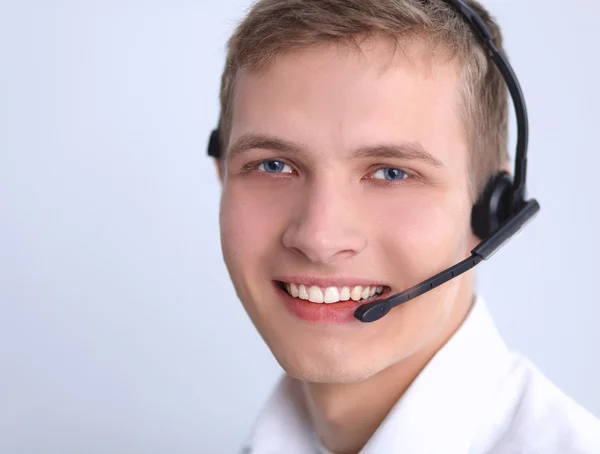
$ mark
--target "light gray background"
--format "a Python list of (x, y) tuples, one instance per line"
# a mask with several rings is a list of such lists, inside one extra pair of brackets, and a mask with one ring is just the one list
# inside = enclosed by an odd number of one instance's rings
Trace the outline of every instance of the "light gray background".
[[(217, 97), (226, 39), (250, 3), (246, 0), (94, 1), (1, 0), (0, 11), (0, 452), (4, 454), (73, 453), (235, 453), (280, 372), (234, 295), (220, 253), (217, 216), (220, 191), (212, 163), (205, 155), (206, 139), (217, 118)], [(600, 413), (600, 345), (597, 258), (600, 254), (597, 175), (600, 164), (597, 145), (600, 99), (598, 58), (600, 3), (593, 0), (486, 0), (504, 28), (507, 47), (528, 99), (531, 123), (530, 192), (542, 203), (542, 213), (522, 234), (481, 268), (479, 286), (510, 346), (528, 355), (554, 382), (596, 414)]]

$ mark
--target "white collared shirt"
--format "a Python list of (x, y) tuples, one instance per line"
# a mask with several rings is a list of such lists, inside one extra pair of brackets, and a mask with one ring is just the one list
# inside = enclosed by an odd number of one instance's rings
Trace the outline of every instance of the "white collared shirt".
[[(508, 350), (497, 330), (483, 299), (479, 297), (464, 322), (454, 335), (427, 365), (396, 404), (360, 453), (369, 454), (600, 454), (600, 421), (558, 389), (527, 359)], [(330, 454), (319, 442), (305, 409), (300, 383), (285, 375), (258, 417), (242, 452), (256, 454)]]

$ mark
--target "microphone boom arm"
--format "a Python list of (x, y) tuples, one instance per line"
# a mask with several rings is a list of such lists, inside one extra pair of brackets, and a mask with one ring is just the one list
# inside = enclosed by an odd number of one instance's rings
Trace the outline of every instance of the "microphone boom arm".
[(516, 213), (510, 217), (489, 237), (477, 245), (471, 252), (471, 256), (449, 268), (399, 294), (392, 296), (387, 299), (361, 305), (354, 313), (355, 317), (362, 322), (372, 322), (380, 319), (392, 309), (433, 289), (473, 268), (483, 260), (487, 260), (512, 237), (521, 230), (524, 226), (540, 209), (539, 203), (534, 199), (523, 203)]

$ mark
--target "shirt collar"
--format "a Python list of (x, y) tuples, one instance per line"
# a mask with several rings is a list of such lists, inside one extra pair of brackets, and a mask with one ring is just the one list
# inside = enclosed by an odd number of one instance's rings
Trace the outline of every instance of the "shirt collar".
[[(360, 454), (372, 454), (384, 452), (418, 452), (422, 454), (438, 452), (468, 452), (480, 422), (480, 415), (484, 410), (507, 366), (509, 353), (482, 298), (478, 296), (468, 316), (453, 336), (437, 353), (414, 381), (394, 407), (363, 449)], [(260, 454), (285, 452), (291, 454), (312, 453), (316, 451), (315, 436), (303, 400), (301, 388), (297, 381), (284, 376), (257, 420), (248, 441), (249, 452)]]

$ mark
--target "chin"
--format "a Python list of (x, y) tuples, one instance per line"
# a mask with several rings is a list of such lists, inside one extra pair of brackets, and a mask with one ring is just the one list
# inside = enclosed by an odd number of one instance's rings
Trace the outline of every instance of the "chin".
[(369, 378), (386, 368), (385, 364), (378, 367), (372, 358), (361, 358), (335, 351), (322, 349), (318, 352), (313, 351), (295, 352), (291, 353), (282, 351), (271, 350), (279, 364), (288, 375), (302, 381), (314, 383), (342, 384), (358, 382)]

